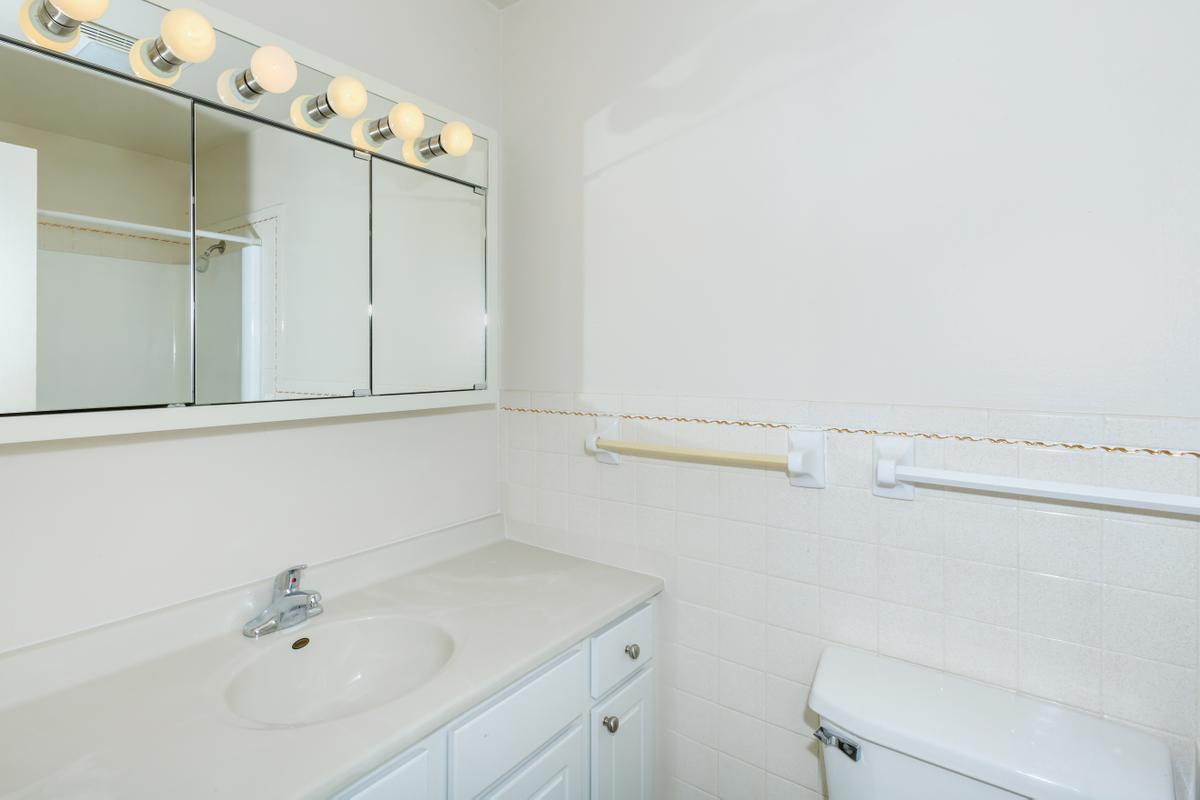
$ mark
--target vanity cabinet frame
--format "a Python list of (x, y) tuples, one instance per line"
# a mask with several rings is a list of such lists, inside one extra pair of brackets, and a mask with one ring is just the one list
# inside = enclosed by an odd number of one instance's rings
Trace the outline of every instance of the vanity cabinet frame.
[[(464, 714), (421, 742), (334, 795), (335, 800), (523, 800), (534, 797), (570, 800), (652, 800), (655, 789), (657, 679), (655, 637), (656, 599), (628, 612)], [(600, 697), (592, 697), (593, 675), (617, 642), (622, 647), (639, 644), (638, 658), (629, 657), (632, 667)], [(627, 642), (620, 638), (628, 630), (651, 639)], [(430, 786), (427, 797), (411, 794), (416, 786)]]

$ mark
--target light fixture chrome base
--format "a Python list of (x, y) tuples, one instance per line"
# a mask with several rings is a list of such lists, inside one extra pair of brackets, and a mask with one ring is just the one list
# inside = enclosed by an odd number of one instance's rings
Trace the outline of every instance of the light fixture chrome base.
[(360, 150), (372, 153), (379, 150), (381, 143), (375, 143), (367, 133), (367, 128), (372, 122), (366, 119), (359, 119), (352, 125), (351, 132), (351, 139), (354, 146)]
[(415, 151), (417, 155), (425, 161), (428, 161), (441, 156), (447, 155), (447, 151), (443, 147), (440, 134), (417, 141), (415, 147)]
[(389, 141), (398, 138), (390, 125), (389, 118), (385, 117), (373, 120), (361, 119), (355, 122), (352, 128), (352, 140), (356, 147), (371, 152), (376, 152)]
[(253, 77), (249, 70), (239, 70), (234, 67), (221, 73), (217, 80), (217, 93), (222, 103), (233, 108), (246, 111), (251, 111), (257, 108), (265, 92)]
[(396, 134), (391, 127), (389, 117), (386, 116), (370, 122), (365, 126), (365, 134), (376, 146), (380, 146), (393, 139), (398, 138)]
[(50, 0), (25, 0), (18, 12), (18, 23), (22, 32), (29, 41), (42, 47), (58, 52), (66, 53), (74, 49), (80, 43), (80, 22), (68, 16), (54, 5)]
[(73, 18), (59, 8), (50, 0), (44, 0), (39, 4), (35, 4), (38, 18), (49, 32), (55, 35), (68, 35), (79, 28), (81, 22)]
[(402, 160), (408, 165), (423, 168), (428, 167), (428, 161), (421, 158), (416, 149), (416, 142), (412, 140), (404, 142), (402, 153)]
[(327, 124), (326, 120), (318, 124), (312, 121), (305, 111), (307, 105), (316, 98), (312, 95), (299, 95), (293, 101), (290, 107), (289, 116), (293, 125), (302, 130), (313, 133), (322, 133)]
[(130, 66), (135, 75), (145, 80), (165, 86), (171, 86), (179, 79), (184, 61), (171, 52), (161, 38), (145, 38), (135, 42), (129, 53)]
[(327, 92), (320, 95), (301, 95), (292, 103), (290, 115), (292, 123), (297, 127), (310, 132), (322, 132), (329, 122), (338, 116), (331, 106)]

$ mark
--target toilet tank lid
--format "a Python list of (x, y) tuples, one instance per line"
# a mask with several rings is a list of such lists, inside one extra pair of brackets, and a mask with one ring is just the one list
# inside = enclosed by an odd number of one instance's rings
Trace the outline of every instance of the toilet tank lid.
[(824, 650), (811, 690), (809, 706), (827, 723), (853, 736), (1037, 800), (1078, 800), (1081, 796), (1097, 800), (1171, 800), (1173, 793), (1170, 758), (1165, 742), (1144, 733), (1080, 712), (921, 666), (830, 645)]

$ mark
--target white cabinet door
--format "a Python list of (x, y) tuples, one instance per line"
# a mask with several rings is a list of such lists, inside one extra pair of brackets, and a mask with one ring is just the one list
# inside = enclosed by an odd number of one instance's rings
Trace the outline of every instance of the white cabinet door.
[(654, 667), (648, 667), (613, 695), (594, 708), (591, 715), (591, 770), (592, 800), (653, 800), (654, 731)]
[(432, 800), (444, 800), (446, 796), (446, 738), (444, 732), (439, 732), (397, 757), (366, 777), (336, 795), (334, 800)]
[(577, 724), (563, 734), (543, 752), (532, 759), (498, 787), (486, 795), (487, 800), (583, 800), (586, 796), (587, 768), (585, 736), (581, 724)]

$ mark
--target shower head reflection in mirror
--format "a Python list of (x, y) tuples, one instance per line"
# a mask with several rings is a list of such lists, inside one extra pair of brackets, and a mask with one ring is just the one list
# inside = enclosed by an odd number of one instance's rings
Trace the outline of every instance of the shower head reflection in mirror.
[(226, 241), (222, 240), (206, 248), (197, 260), (196, 273), (207, 273), (211, 258), (214, 253), (218, 255), (224, 255), (226, 251), (227, 245)]

